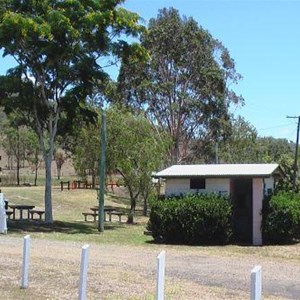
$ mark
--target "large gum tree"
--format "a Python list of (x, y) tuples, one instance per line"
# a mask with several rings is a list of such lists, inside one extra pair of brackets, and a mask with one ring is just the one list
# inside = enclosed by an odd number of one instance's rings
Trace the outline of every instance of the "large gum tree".
[(175, 8), (167, 9), (160, 10), (156, 18), (149, 19), (148, 30), (142, 34), (142, 44), (149, 52), (149, 58), (147, 62), (137, 63), (130, 59), (123, 61), (118, 80), (118, 93), (121, 97), (120, 101), (130, 106), (144, 110), (147, 118), (157, 125), (168, 131), (173, 141), (170, 151), (170, 158), (172, 163), (181, 163), (188, 160), (191, 150), (191, 145), (197, 140), (215, 140), (225, 133), (226, 127), (230, 120), (229, 107), (232, 103), (237, 104), (243, 101), (242, 97), (236, 94), (231, 88), (233, 83), (237, 83), (241, 76), (236, 72), (234, 62), (226, 48), (207, 31), (197, 24), (193, 18), (181, 17)]
[(86, 0), (82, 1), (70, 0), (30, 0), (26, 1), (0, 0), (0, 47), (3, 51), (5, 56), (13, 56), (18, 66), (9, 72), (9, 76), (18, 77), (20, 82), (11, 86), (12, 90), (5, 92), (6, 86), (0, 86), (7, 111), (18, 109), (25, 114), (38, 135), (46, 167), (45, 202), (45, 223), (53, 223), (51, 192), (51, 166), (53, 155), (55, 139), (60, 129), (61, 121), (71, 117), (76, 113), (89, 112), (85, 107), (85, 101), (97, 85), (102, 86), (108, 78), (107, 72), (102, 68), (116, 58), (123, 57), (132, 52), (141, 53), (141, 49), (138, 45), (128, 44), (123, 36), (137, 36), (143, 28), (138, 24), (139, 16), (126, 10), (119, 6), (124, 1), (118, 0)]

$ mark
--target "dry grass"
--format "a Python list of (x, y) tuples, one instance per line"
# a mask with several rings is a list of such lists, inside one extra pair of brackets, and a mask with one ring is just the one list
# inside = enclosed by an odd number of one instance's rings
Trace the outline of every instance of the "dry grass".
[[(85, 222), (82, 213), (90, 211), (90, 207), (97, 205), (97, 194), (96, 190), (86, 189), (67, 190), (61, 191), (57, 186), (52, 190), (53, 202), (53, 214), (55, 222), (52, 226), (47, 226), (34, 222), (27, 222), (11, 221), (8, 223), (10, 235), (22, 235), (29, 233), (36, 238), (42, 238), (58, 240), (85, 241), (89, 242), (125, 244), (143, 244), (147, 241), (151, 240), (151, 237), (143, 235), (146, 225), (148, 219), (138, 213), (134, 221), (138, 224), (133, 226), (125, 223), (127, 219), (126, 215), (122, 216), (122, 224), (117, 223), (118, 217), (113, 215), (113, 223), (105, 223), (105, 230), (104, 234), (99, 234), (97, 227), (97, 222)], [(43, 187), (9, 187), (2, 190), (10, 203), (17, 204), (30, 204), (34, 205), (38, 208), (44, 209), (43, 197)], [(119, 197), (114, 194), (108, 193), (105, 198), (105, 205), (119, 207), (125, 209), (129, 207), (129, 200), (125, 197)]]
[[(78, 286), (80, 263), (81, 244), (76, 242), (63, 242), (33, 239), (31, 247), (29, 287), (26, 291), (19, 288), (22, 253), (22, 238), (1, 237), (0, 252), (0, 288), (2, 292), (0, 299), (76, 299), (78, 295)], [(156, 256), (159, 251), (159, 246), (147, 247), (102, 245), (90, 243), (90, 249), (88, 275), (87, 299), (155, 299), (155, 280)], [(172, 272), (174, 265), (180, 256), (193, 255), (189, 251), (182, 253), (174, 249), (167, 250), (167, 264), (165, 290), (167, 299), (249, 299), (249, 292), (243, 289), (218, 286), (217, 281), (215, 285), (205, 285), (195, 278), (183, 277), (179, 270), (178, 276), (173, 276)], [(265, 295), (264, 299), (285, 299), (278, 297)], [(198, 249), (201, 256), (206, 252)], [(181, 261), (181, 267), (186, 268)], [(194, 257), (196, 263), (197, 256)]]

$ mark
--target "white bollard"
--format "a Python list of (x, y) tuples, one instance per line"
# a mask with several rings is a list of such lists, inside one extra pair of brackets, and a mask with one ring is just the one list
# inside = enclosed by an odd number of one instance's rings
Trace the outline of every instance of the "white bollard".
[(3, 193), (0, 193), (0, 233), (5, 234), (7, 234), (7, 222), (5, 206), (4, 197)]
[(30, 246), (30, 235), (26, 235), (23, 240), (23, 257), (21, 281), (21, 288), (26, 289), (28, 286), (29, 265)]
[(89, 245), (84, 245), (82, 248), (81, 262), (80, 271), (79, 293), (79, 295), (78, 299), (80, 300), (84, 300), (86, 299), (86, 295), (87, 277), (88, 260), (89, 252)]
[(163, 300), (164, 298), (164, 290), (165, 272), (165, 251), (161, 251), (161, 252), (157, 257), (157, 282), (156, 295), (156, 299), (159, 300)]
[(262, 273), (261, 266), (256, 266), (252, 269), (251, 274), (251, 289), (250, 300), (261, 300), (262, 298)]

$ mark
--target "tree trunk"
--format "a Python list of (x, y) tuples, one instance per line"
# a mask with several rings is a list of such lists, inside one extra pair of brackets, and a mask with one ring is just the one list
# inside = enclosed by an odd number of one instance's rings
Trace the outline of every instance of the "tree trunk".
[(148, 204), (147, 200), (147, 196), (144, 196), (144, 200), (143, 211), (143, 216), (147, 216)]
[(178, 163), (180, 159), (179, 158), (180, 155), (179, 150), (179, 138), (175, 137), (173, 139), (173, 144), (171, 150), (171, 162), (174, 166), (174, 164), (178, 164)]
[(94, 173), (96, 173), (94, 169), (92, 171), (92, 188), (95, 189), (96, 187), (96, 174)]
[(35, 154), (35, 163), (34, 161), (35, 165), (35, 175), (34, 182), (34, 186), (37, 186), (37, 182), (38, 172), (39, 162), (38, 151), (36, 151)]
[(138, 192), (135, 196), (131, 188), (129, 186), (129, 192), (131, 201), (131, 205), (130, 210), (127, 221), (128, 224), (133, 224), (134, 214), (135, 216), (136, 202), (137, 198), (139, 194)]
[(17, 171), (16, 169), (17, 173), (17, 186), (21, 185), (20, 184), (20, 161), (19, 157), (16, 158), (17, 164)]
[(61, 167), (57, 166), (57, 179), (60, 180), (61, 174)]
[(38, 172), (38, 168), (36, 165), (35, 170), (35, 175), (34, 182), (34, 186), (37, 186), (37, 182)]
[(51, 191), (52, 183), (51, 171), (52, 155), (52, 151), (48, 151), (51, 152), (44, 155), (45, 159), (45, 170), (46, 174), (45, 191), (45, 223), (48, 224), (52, 224), (53, 222), (52, 209), (52, 189)]

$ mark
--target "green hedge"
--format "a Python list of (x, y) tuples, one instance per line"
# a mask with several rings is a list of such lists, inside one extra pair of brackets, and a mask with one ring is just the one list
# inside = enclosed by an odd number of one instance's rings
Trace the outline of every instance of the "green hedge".
[(195, 245), (204, 244), (223, 244), (229, 241), (232, 234), (231, 223), (232, 208), (228, 198), (214, 194), (203, 195), (193, 194), (185, 196), (156, 201), (152, 204), (148, 228), (152, 232), (153, 238), (157, 241), (161, 241), (166, 243), (191, 244)]
[(282, 192), (274, 195), (270, 198), (266, 198), (264, 202), (263, 213), (263, 219), (262, 228), (264, 241), (266, 242), (287, 243), (292, 242), (300, 238), (300, 196), (298, 193), (286, 192)]

